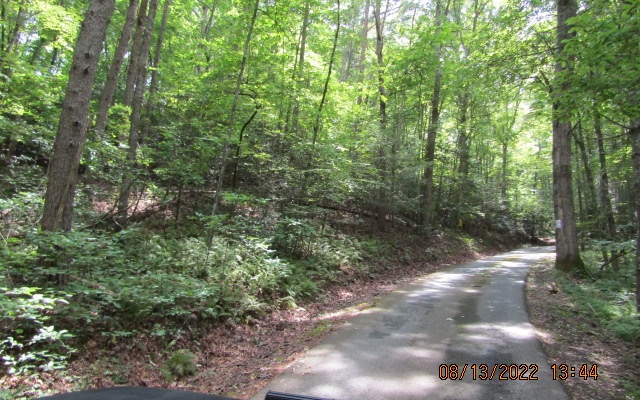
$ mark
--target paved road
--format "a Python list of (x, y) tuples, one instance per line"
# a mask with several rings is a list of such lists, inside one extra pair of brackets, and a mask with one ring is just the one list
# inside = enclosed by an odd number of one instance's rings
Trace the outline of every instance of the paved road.
[[(523, 289), (527, 270), (531, 264), (543, 258), (552, 256), (553, 248), (540, 247), (520, 250), (458, 266), (422, 278), (382, 298), (375, 307), (353, 318), (270, 383), (266, 389), (252, 399), (263, 400), (267, 389), (342, 400), (483, 399), (570, 399), (559, 382), (552, 379), (550, 366), (530, 324), (526, 309)], [(459, 372), (467, 365), (463, 380), (440, 380), (440, 364), (457, 365)], [(537, 380), (499, 379), (500, 372), (507, 370), (503, 377), (528, 377), (535, 369)], [(522, 366), (508, 368), (500, 364)], [(449, 377), (449, 367), (442, 373)]]

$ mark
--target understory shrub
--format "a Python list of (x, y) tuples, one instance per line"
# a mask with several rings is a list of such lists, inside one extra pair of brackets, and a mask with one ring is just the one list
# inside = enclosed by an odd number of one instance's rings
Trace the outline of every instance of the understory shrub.
[(0, 290), (0, 355), (4, 369), (8, 374), (23, 373), (36, 369), (46, 371), (65, 368), (68, 357), (76, 350), (66, 342), (74, 336), (64, 329), (58, 329), (52, 324), (51, 315), (54, 310), (68, 304), (67, 295), (50, 290), (45, 291), (36, 287), (21, 287), (10, 289), (3, 286)]
[(566, 290), (574, 298), (576, 306), (586, 313), (594, 315), (604, 327), (616, 335), (628, 341), (635, 341), (640, 340), (640, 319), (635, 309), (635, 273), (632, 261), (621, 259), (619, 270), (600, 270), (601, 262), (597, 252), (593, 251), (583, 252), (583, 257), (592, 278), (583, 280), (578, 283), (574, 282), (566, 282)]
[[(316, 295), (324, 284), (362, 273), (367, 255), (379, 247), (332, 231), (329, 227), (317, 226), (315, 221), (308, 222), (287, 219), (275, 229), (261, 238), (238, 232), (232, 235), (214, 235), (209, 245), (201, 237), (174, 237), (153, 232), (137, 224), (117, 233), (86, 230), (67, 232), (40, 232), (34, 229), (18, 239), (6, 240), (1, 249), (4, 262), (0, 284), (0, 305), (2, 309), (0, 350), (6, 367), (14, 374), (35, 368), (46, 369), (61, 368), (73, 351), (72, 345), (100, 338), (115, 343), (121, 339), (144, 333), (157, 338), (176, 336), (178, 332), (210, 320), (240, 320), (267, 312), (275, 307), (295, 305), (296, 299)], [(236, 224), (226, 229), (246, 229), (244, 224)]]

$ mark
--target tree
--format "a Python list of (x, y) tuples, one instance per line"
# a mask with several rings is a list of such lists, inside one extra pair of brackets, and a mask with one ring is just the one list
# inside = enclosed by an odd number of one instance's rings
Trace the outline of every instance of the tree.
[(571, 121), (571, 112), (568, 99), (570, 89), (571, 59), (566, 57), (563, 51), (566, 41), (572, 37), (567, 20), (577, 15), (577, 4), (575, 0), (557, 0), (557, 24), (555, 82), (553, 94), (553, 149), (552, 153), (553, 163), (553, 187), (554, 213), (556, 221), (556, 253), (555, 268), (566, 272), (584, 270), (584, 265), (579, 252), (573, 201), (571, 161), (571, 133), (573, 128)]
[(65, 230), (69, 232), (72, 228), (73, 206), (78, 167), (86, 141), (89, 121), (88, 117), (92, 90), (97, 70), (97, 66), (111, 16), (115, 8), (115, 0), (92, 0), (86, 13), (80, 31), (75, 49), (56, 137), (48, 171), (48, 180), (45, 198), (44, 212), (41, 225), (43, 230), (52, 231)]
[(116, 90), (118, 78), (132, 34), (138, 8), (139, 0), (130, 0), (124, 23), (108, 74), (104, 89), (98, 107), (96, 122), (94, 129), (99, 137), (103, 136), (107, 122), (109, 110), (112, 105), (114, 94)]
[(137, 152), (140, 140), (139, 138), (142, 125), (142, 116), (144, 96), (146, 85), (148, 66), (149, 50), (150, 50), (156, 13), (157, 11), (159, 0), (150, 0), (148, 13), (141, 44), (138, 54), (138, 61), (130, 63), (130, 68), (135, 70), (134, 74), (135, 76), (132, 103), (131, 119), (129, 132), (128, 147), (125, 170), (123, 176), (118, 203), (118, 212), (120, 215), (120, 224), (126, 224), (127, 215), (129, 208), (129, 199), (134, 181), (133, 174), (136, 166)]
[[(443, 67), (441, 59), (442, 55), (442, 43), (437, 43), (435, 47), (435, 53), (434, 58), (438, 64), (435, 71), (433, 91), (431, 99), (431, 113), (428, 125), (425, 153), (425, 160), (423, 190), (422, 195), (421, 218), (423, 224), (429, 225), (431, 222), (434, 199), (433, 186), (436, 138), (439, 129)], [(443, 21), (442, 0), (437, 0), (435, 12), (436, 36), (439, 35)], [(446, 18), (447, 11), (443, 14)]]

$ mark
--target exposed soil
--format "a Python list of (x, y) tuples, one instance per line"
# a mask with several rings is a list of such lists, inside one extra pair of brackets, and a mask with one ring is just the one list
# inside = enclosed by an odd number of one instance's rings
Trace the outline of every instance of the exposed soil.
[[(560, 284), (554, 283), (554, 274), (552, 261), (545, 261), (531, 268), (528, 275), (526, 292), (529, 312), (531, 321), (534, 325), (551, 364), (565, 364), (570, 368), (574, 367), (576, 376), (568, 378), (562, 382), (573, 400), (607, 400), (640, 399), (640, 394), (628, 388), (628, 384), (633, 383), (637, 386), (640, 381), (640, 349), (637, 343), (629, 343), (606, 331), (598, 322), (578, 313), (570, 297), (564, 293)], [(597, 379), (580, 377), (580, 368), (586, 364), (588, 373), (593, 365), (597, 365)]]

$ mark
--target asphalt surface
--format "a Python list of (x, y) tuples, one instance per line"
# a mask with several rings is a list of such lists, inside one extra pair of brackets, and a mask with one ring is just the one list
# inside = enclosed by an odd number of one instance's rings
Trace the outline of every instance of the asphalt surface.
[(537, 247), (519, 250), (454, 267), (429, 275), (383, 297), (375, 306), (352, 319), (293, 364), (252, 399), (263, 400), (267, 390), (342, 400), (411, 399), (569, 399), (560, 382), (552, 379), (550, 364), (537, 339), (526, 310), (524, 289), (528, 267), (542, 258), (553, 256), (553, 247)]

